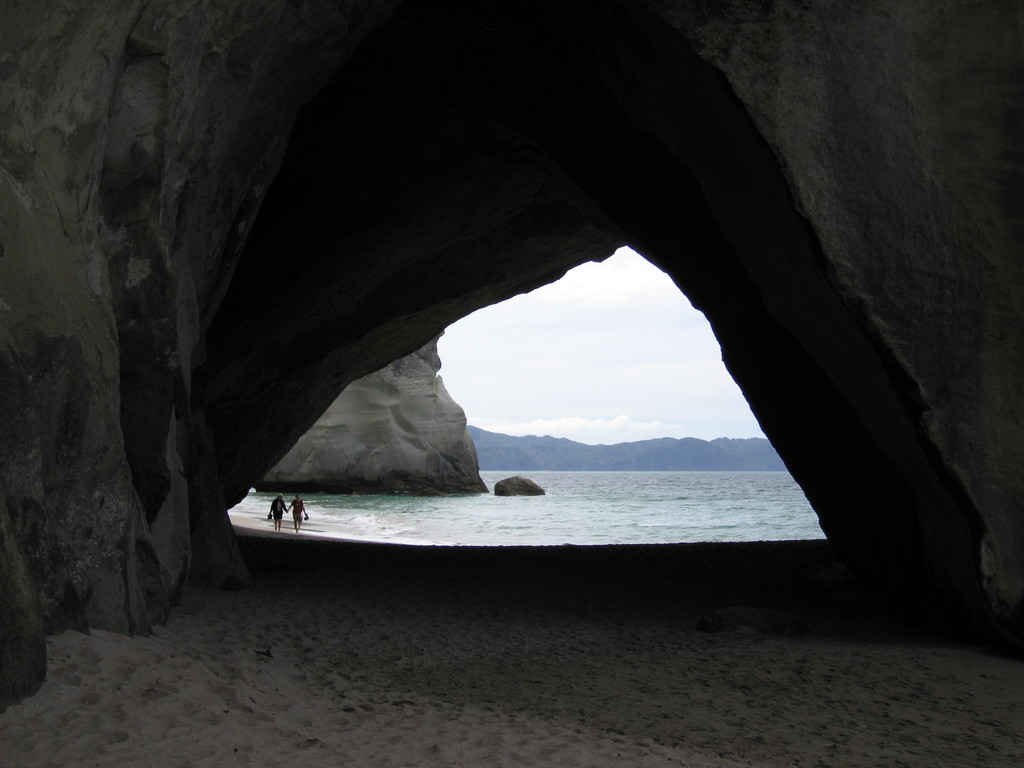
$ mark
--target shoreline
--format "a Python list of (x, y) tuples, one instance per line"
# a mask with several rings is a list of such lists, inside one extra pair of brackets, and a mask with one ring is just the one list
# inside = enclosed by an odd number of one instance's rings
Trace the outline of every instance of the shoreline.
[[(331, 519), (330, 515), (313, 512), (309, 520), (304, 522), (298, 534), (294, 531), (290, 512), (286, 512), (282, 521), (282, 529), (279, 533), (273, 530), (272, 521), (267, 519), (265, 510), (252, 510), (235, 507), (226, 511), (237, 535), (265, 536), (273, 538), (300, 538), (335, 541), (352, 544), (356, 543), (375, 544), (404, 547), (478, 548), (542, 548), (567, 546), (586, 547), (631, 546), (671, 546), (680, 542), (605, 543), (573, 543), (567, 542), (534, 544), (518, 543), (463, 543), (435, 540), (418, 540), (413, 537), (386, 539), (354, 536), (344, 524)], [(809, 541), (826, 542), (823, 534), (813, 538), (775, 539), (730, 541), (687, 541), (681, 543), (692, 544), (717, 543), (748, 543), (756, 541)]]
[[(241, 528), (237, 540), (253, 575), (251, 587), (237, 592), (187, 590), (168, 623), (147, 637), (68, 632), (49, 639), (50, 674), (40, 693), (0, 714), (0, 765), (30, 768), (59, 765), (189, 768), (212, 765), (264, 768), (549, 766), (562, 768), (779, 767), (1011, 768), (1024, 764), (1024, 661), (989, 647), (958, 643), (901, 623), (852, 581), (824, 541), (528, 547), (446, 547), (356, 543)], [(695, 625), (708, 610), (741, 604), (783, 611), (808, 623), (809, 633), (700, 632)]]
[[(265, 514), (231, 509), (227, 514), (237, 536), (251, 536), (275, 538), (298, 537), (305, 539), (325, 539), (342, 543), (361, 543), (361, 540), (344, 536), (337, 532), (337, 527), (321, 516), (304, 522), (298, 534), (293, 529), (292, 515), (287, 511), (282, 520), (282, 528), (280, 532), (274, 530), (272, 521), (266, 519)], [(388, 542), (369, 542), (382, 544)]]

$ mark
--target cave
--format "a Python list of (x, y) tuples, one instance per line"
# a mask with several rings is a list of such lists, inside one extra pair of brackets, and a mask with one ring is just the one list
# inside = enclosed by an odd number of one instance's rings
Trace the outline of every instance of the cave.
[[(4, 147), (0, 308), (8, 319), (0, 361), (8, 435), (34, 435), (29, 451), (13, 437), (4, 441), (0, 528), (3, 558), (5, 700), (25, 694), (40, 677), (42, 635), (74, 625), (141, 633), (165, 618), (186, 582), (226, 588), (245, 584), (246, 572), (225, 514), (351, 382), (418, 348), (466, 313), (555, 280), (576, 264), (605, 258), (625, 243), (663, 270), (711, 323), (729, 371), (811, 503), (839, 557), (898, 612), (944, 632), (1020, 646), (1024, 639), (1024, 480), (1017, 464), (1024, 442), (1017, 382), (1024, 371), (1020, 307), (1022, 222), (1019, 119), (1021, 55), (1002, 30), (1014, 12), (995, 2), (938, 18), (923, 7), (893, 20), (881, 0), (837, 13), (823, 3), (507, 2), (272, 3), (234, 4), (217, 17), (154, 2), (137, 16), (65, 8), (54, 17), (52, 38), (33, 38), (34, 16), (12, 25), (16, 55), (0, 62), (22, 87), (3, 91), (10, 116)], [(48, 68), (37, 64), (54, 40), (76, 39)]]

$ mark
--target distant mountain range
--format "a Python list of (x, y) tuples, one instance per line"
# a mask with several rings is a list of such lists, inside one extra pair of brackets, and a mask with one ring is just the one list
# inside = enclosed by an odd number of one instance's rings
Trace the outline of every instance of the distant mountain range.
[(587, 471), (613, 470), (630, 471), (785, 471), (786, 467), (768, 440), (761, 438), (738, 439), (720, 438), (710, 441), (693, 438), (664, 438), (607, 445), (589, 445), (562, 438), (529, 436), (519, 437), (490, 432), (469, 425), (468, 430), (475, 444), (481, 470), (527, 471), (532, 470)]

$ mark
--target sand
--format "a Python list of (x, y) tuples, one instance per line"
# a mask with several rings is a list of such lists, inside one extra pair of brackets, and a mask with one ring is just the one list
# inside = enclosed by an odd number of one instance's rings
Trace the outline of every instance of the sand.
[[(988, 766), (1024, 766), (1024, 662), (992, 648), (953, 642), (910, 627), (892, 618), (850, 580), (823, 542), (548, 548), (426, 548), (343, 543), (290, 533), (275, 535), (258, 522), (237, 527), (254, 578), (250, 588), (236, 592), (187, 590), (168, 624), (147, 637), (69, 632), (49, 639), (50, 674), (40, 693), (0, 714), (0, 767), (46, 766), (263, 767), (532, 766)], [(710, 609), (737, 605), (771, 607), (807, 622), (807, 634), (763, 634), (745, 629), (715, 634), (695, 630), (699, 617)]]

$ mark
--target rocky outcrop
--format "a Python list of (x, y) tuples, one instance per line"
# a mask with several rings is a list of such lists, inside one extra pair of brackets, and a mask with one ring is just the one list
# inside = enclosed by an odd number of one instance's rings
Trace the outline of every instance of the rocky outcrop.
[(1024, 647), (1024, 405), (1017, 390), (1024, 375), (1024, 220), (1019, 105), (1022, 62), (1019, 15), (1012, 3), (892, 5), (889, 0), (725, 3), (521, 0), (491, 3), (355, 0), (76, 3), (16, 0), (6, 6), (0, 40), (0, 393), (0, 534), (5, 696), (30, 690), (40, 676), (42, 632), (82, 625), (140, 633), (164, 618), (185, 581), (235, 587), (247, 578), (223, 511), (284, 455), (348, 384), (415, 350), (470, 311), (549, 281), (627, 242), (667, 272), (711, 321), (728, 367), (846, 563), (902, 612), (935, 625)]
[(318, 491), (333, 493), (409, 493), (413, 494), (480, 493), (488, 490), (479, 475), (473, 439), (468, 434), (465, 413), (449, 395), (437, 373), (441, 366), (435, 338), (420, 350), (350, 384), (317, 421), (255, 487), (259, 490)]
[(530, 479), (519, 476), (515, 476), (499, 480), (494, 487), (494, 496), (529, 496), (546, 495), (544, 489)]

